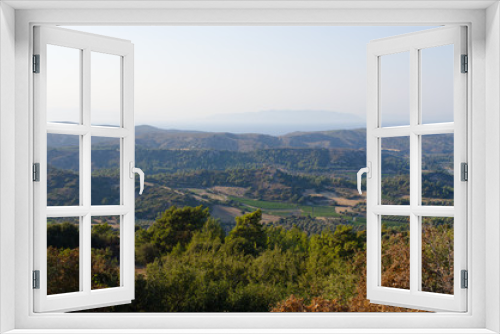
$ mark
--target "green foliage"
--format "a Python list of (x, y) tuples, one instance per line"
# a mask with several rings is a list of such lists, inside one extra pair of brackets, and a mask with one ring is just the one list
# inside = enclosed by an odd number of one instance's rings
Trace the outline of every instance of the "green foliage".
[[(190, 242), (195, 232), (203, 228), (209, 219), (209, 210), (200, 206), (179, 208), (172, 206), (161, 215), (146, 231), (140, 230), (137, 235), (136, 249), (140, 256), (135, 260), (139, 263), (146, 263), (154, 257), (158, 257), (173, 251), (176, 246), (182, 249)], [(210, 231), (210, 226), (206, 228)]]
[(60, 224), (53, 223), (49, 220), (47, 228), (47, 246), (50, 247), (51, 246), (55, 248), (67, 248), (74, 249), (79, 247), (80, 238), (79, 231), (79, 226), (70, 222), (64, 222)]
[[(185, 143), (169, 139), (168, 144), (157, 142), (154, 135), (143, 137), (135, 152), (139, 166), (146, 171), (148, 184), (143, 195), (136, 200), (136, 271), (136, 298), (131, 304), (107, 308), (101, 311), (148, 312), (265, 312), (294, 295), (305, 303), (320, 299), (334, 301), (334, 310), (356, 309), (353, 303), (366, 304), (360, 291), (365, 291), (365, 202), (355, 191), (355, 170), (366, 160), (364, 131), (288, 135), (278, 139), (267, 136), (246, 138), (236, 135), (185, 135)], [(453, 227), (450, 221), (435, 219), (423, 224), (422, 281), (426, 291), (449, 293), (453, 291)], [(68, 222), (59, 224), (47, 221), (49, 290), (53, 293), (77, 291), (79, 276), (79, 225)], [(453, 200), (453, 177), (450, 173), (452, 137), (430, 143), (425, 135), (422, 140), (431, 150), (423, 153), (422, 202), (449, 206)], [(78, 146), (60, 143), (49, 150), (48, 205), (77, 205), (79, 200)], [(383, 217), (382, 259), (384, 268), (382, 282), (387, 286), (404, 286), (408, 276), (408, 224), (399, 217)], [(119, 232), (107, 223), (92, 226), (92, 288), (119, 286)], [(403, 138), (384, 143), (382, 191), (384, 204), (408, 204), (409, 185), (408, 144)], [(119, 158), (117, 148), (105, 140), (92, 146), (92, 204), (113, 204), (119, 202), (119, 174), (113, 169)], [(220, 221), (209, 215), (222, 206), (242, 213), (234, 221)], [(216, 187), (233, 187), (241, 192), (216, 193)], [(354, 199), (355, 204), (336, 203), (338, 198)]]
[(454, 235), (453, 218), (441, 218), (435, 217), (433, 218), (424, 218), (422, 222), (422, 267), (426, 269), (422, 272), (422, 290), (430, 292), (452, 294), (454, 290)]
[(93, 249), (106, 249), (111, 252), (112, 256), (119, 259), (120, 249), (120, 234), (119, 230), (116, 230), (106, 222), (101, 224), (96, 224), (92, 226), (91, 235), (91, 244)]
[(111, 170), (99, 170), (92, 173), (91, 184), (91, 197), (92, 205), (120, 205), (120, 175), (118, 169), (113, 169)]
[(59, 248), (52, 246), (48, 246), (47, 251), (47, 295), (74, 292), (79, 291), (79, 279), (80, 275), (79, 270), (79, 248)]
[(119, 260), (109, 247), (101, 249), (93, 248), (91, 250), (91, 283), (92, 289), (98, 289), (114, 287), (118, 287), (120, 284), (120, 279)]
[(210, 217), (206, 222), (201, 230), (194, 232), (192, 239), (188, 246), (187, 251), (191, 253), (209, 253), (218, 250), (222, 245), (225, 240), (225, 233), (218, 221)]
[(64, 170), (55, 168), (50, 164), (47, 169), (47, 206), (53, 206), (62, 204), (65, 205), (79, 205), (79, 173), (71, 170)]
[[(136, 276), (136, 299), (130, 304), (102, 309), (98, 311), (141, 312), (267, 312), (293, 295), (307, 303), (321, 299), (325, 310), (360, 310), (371, 309), (363, 294), (366, 289), (365, 274), (366, 231), (356, 231), (352, 226), (338, 225), (333, 231), (329, 230), (309, 236), (296, 227), (286, 229), (280, 226), (262, 226), (262, 214), (259, 210), (236, 218), (236, 225), (226, 237), (218, 221), (210, 217), (207, 210), (201, 207), (189, 208), (173, 208), (165, 212), (149, 229), (138, 228), (136, 232), (136, 245), (144, 251), (142, 262), (146, 265)], [(423, 224), (423, 283), (428, 292), (453, 293), (453, 222), (448, 218), (429, 218)], [(408, 231), (384, 225), (382, 241), (382, 282), (384, 286), (406, 287), (409, 275), (409, 262)], [(102, 242), (102, 248), (92, 248), (92, 289), (119, 286), (119, 275), (118, 256), (111, 251), (117, 232), (108, 224), (94, 225), (92, 235)], [(49, 284), (51, 293), (78, 291), (78, 249), (60, 249), (50, 246), (48, 250)], [(175, 238), (178, 234), (170, 232), (159, 238), (158, 229), (175, 230), (190, 231), (190, 236), (181, 233), (182, 238)], [(153, 247), (156, 254), (158, 247), (155, 240), (169, 245), (161, 255), (148, 254), (148, 247)]]
[(266, 237), (265, 232), (261, 223), (262, 215), (261, 209), (251, 213), (249, 213), (240, 217), (236, 217), (236, 226), (229, 234), (227, 238), (227, 242), (235, 252), (243, 252), (244, 254), (257, 255), (263, 250), (266, 245)]
[[(340, 215), (335, 211), (335, 207), (332, 205), (327, 206), (307, 205), (300, 205), (283, 202), (271, 201), (255, 200), (233, 196), (229, 196), (230, 199), (236, 203), (242, 204), (248, 208), (257, 208), (263, 210), (267, 213), (280, 216), (283, 215), (289, 215), (292, 213), (299, 211), (306, 215), (313, 217), (339, 217)], [(294, 200), (300, 202), (300, 199)]]
[[(209, 218), (201, 229), (195, 231), (186, 247), (178, 248), (148, 263), (146, 278), (138, 275), (136, 296), (143, 296), (140, 301), (138, 297), (131, 305), (112, 308), (116, 311), (193, 312), (266, 312), (279, 301), (294, 293), (310, 298), (321, 295), (347, 300), (355, 294), (360, 271), (353, 263), (355, 258), (364, 248), (364, 233), (356, 232), (350, 227), (338, 226), (335, 232), (329, 232), (316, 237), (309, 237), (297, 228), (287, 230), (281, 227), (263, 227), (261, 223), (261, 212), (257, 211), (236, 218), (236, 225), (226, 238), (217, 220)], [(145, 230), (139, 229), (136, 233), (137, 244), (144, 244)]]
[(140, 228), (135, 231), (135, 260), (137, 264), (144, 264), (148, 263), (153, 262), (157, 255), (157, 251), (154, 245), (150, 241), (151, 238), (149, 233), (144, 229)]

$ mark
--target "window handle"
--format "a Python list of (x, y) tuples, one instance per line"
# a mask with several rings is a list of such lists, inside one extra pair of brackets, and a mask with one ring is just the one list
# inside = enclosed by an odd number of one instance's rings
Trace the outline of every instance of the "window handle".
[(368, 162), (368, 166), (364, 168), (361, 168), (357, 173), (357, 188), (360, 195), (362, 194), (361, 186), (361, 182), (362, 174), (365, 173), (366, 173), (368, 178), (371, 178), (371, 162)]
[(139, 194), (142, 195), (144, 188), (144, 172), (139, 168), (135, 168), (134, 166), (134, 162), (130, 162), (129, 164), (130, 178), (133, 179), (134, 179), (135, 175), (135, 173), (139, 174), (140, 180), (140, 189)]

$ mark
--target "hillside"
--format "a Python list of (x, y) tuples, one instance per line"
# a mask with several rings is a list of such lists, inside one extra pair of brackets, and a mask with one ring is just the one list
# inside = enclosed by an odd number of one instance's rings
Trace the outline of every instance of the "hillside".
[[(366, 146), (366, 137), (364, 129), (348, 130), (340, 130), (317, 132), (296, 132), (281, 136), (275, 136), (260, 134), (241, 134), (193, 131), (167, 130), (153, 127), (148, 125), (136, 126), (136, 146), (148, 149), (172, 149), (195, 150), (222, 150), (246, 152), (261, 149), (288, 148), (341, 148), (360, 149)], [(72, 136), (61, 136), (48, 134), (48, 147), (60, 147), (78, 145), (77, 138), (71, 138)], [(108, 145), (113, 139), (103, 138), (93, 138), (93, 145)]]
[[(281, 136), (248, 134), (215, 133), (158, 129), (150, 126), (139, 126), (136, 130), (136, 165), (146, 173), (146, 184), (144, 195), (136, 199), (136, 218), (148, 225), (162, 212), (174, 205), (179, 207), (203, 205), (210, 208), (212, 214), (221, 221), (226, 231), (233, 227), (235, 216), (261, 208), (264, 221), (282, 226), (297, 226), (309, 233), (317, 233), (326, 228), (330, 229), (339, 224), (347, 224), (364, 227), (364, 198), (357, 195), (355, 181), (356, 171), (366, 163), (365, 130), (337, 130), (317, 132), (296, 132)], [(79, 191), (79, 151), (77, 142), (68, 140), (58, 135), (48, 135), (48, 159), (49, 167), (48, 190), (48, 205), (77, 205)], [(423, 154), (422, 192), (424, 202), (453, 204), (453, 177), (451, 173), (453, 137), (433, 138), (423, 137), (422, 142), (431, 149)], [(92, 143), (92, 204), (108, 204), (119, 203), (119, 150), (116, 142), (106, 138), (93, 138)], [(383, 138), (382, 167), (383, 172), (382, 189), (384, 204), (408, 204), (409, 185), (408, 138)]]
[[(341, 149), (364, 150), (366, 146), (366, 129), (320, 131), (314, 132), (295, 132), (280, 136), (274, 136), (254, 133), (242, 134), (192, 131), (170, 130), (162, 129), (147, 125), (136, 126), (136, 145), (137, 149), (186, 150), (207, 150), (241, 152), (270, 149), (295, 149), (299, 148), (320, 149)], [(424, 146), (431, 150), (431, 154), (448, 153), (453, 146), (453, 136), (445, 137), (423, 136), (422, 141)], [(54, 148), (78, 145), (78, 139), (73, 136), (65, 136), (49, 134), (47, 140), (48, 148)], [(399, 137), (383, 140), (384, 149), (403, 151), (408, 150), (407, 139)], [(109, 146), (114, 140), (110, 138), (94, 137), (92, 141), (92, 146)]]
[(342, 130), (319, 132), (315, 132), (293, 133), (282, 136), (274, 136), (259, 134), (243, 134), (223, 133), (201, 132), (186, 132), (171, 130), (161, 130), (147, 126), (138, 126), (136, 129), (136, 145), (146, 148), (153, 149), (184, 149), (223, 150), (245, 152), (262, 149), (289, 148), (342, 148), (359, 149), (365, 146), (366, 141), (365, 130), (361, 129), (357, 130)]

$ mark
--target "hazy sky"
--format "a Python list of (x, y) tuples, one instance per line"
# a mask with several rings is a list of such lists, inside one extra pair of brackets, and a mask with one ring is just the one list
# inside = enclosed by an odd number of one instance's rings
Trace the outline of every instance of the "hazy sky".
[[(237, 27), (233, 26), (215, 27), (210, 26), (190, 27), (149, 26), (145, 27), (109, 27), (67, 27), (73, 29), (130, 40), (135, 44), (135, 114), (136, 124), (168, 125), (176, 120), (198, 119), (215, 114), (255, 112), (269, 110), (312, 110), (333, 111), (355, 114), (365, 120), (366, 108), (366, 47), (370, 40), (428, 29), (431, 27), (304, 27), (300, 26), (278, 27)], [(432, 89), (434, 81), (442, 86), (447, 74), (427, 72), (427, 81)], [(400, 81), (409, 76), (394, 64), (394, 87), (400, 87)], [(392, 113), (406, 103), (403, 94), (399, 102), (392, 103)], [(92, 73), (109, 72), (109, 63), (94, 69)], [(441, 92), (446, 98), (450, 94)], [(60, 105), (62, 111), (66, 106)]]

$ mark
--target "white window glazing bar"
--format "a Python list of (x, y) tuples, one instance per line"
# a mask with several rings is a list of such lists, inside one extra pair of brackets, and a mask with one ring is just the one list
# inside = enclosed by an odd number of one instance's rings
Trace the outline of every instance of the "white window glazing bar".
[[(83, 243), (80, 247), (80, 254), (82, 261), (80, 265), (83, 270), (83, 279), (80, 283), (83, 287), (83, 292), (90, 293), (91, 289), (91, 272), (92, 268), (91, 259), (91, 218), (89, 214), (89, 210), (91, 203), (91, 134), (87, 131), (83, 135), (83, 146), (81, 150), (83, 158), (80, 160), (80, 164), (83, 168), (83, 172), (80, 176), (83, 181), (82, 194), (83, 206), (87, 211), (83, 217), (83, 227), (80, 232), (83, 236)], [(90, 50), (87, 48), (83, 50), (82, 97), (82, 127), (87, 128), (90, 126), (90, 93), (91, 89), (90, 84)]]
[(85, 135), (89, 133), (93, 136), (106, 137), (119, 138), (123, 138), (131, 134), (129, 129), (111, 127), (91, 126), (71, 124), (52, 123), (48, 123), (46, 127), (48, 133), (58, 134), (81, 135)]
[(419, 123), (419, 88), (420, 84), (419, 57), (419, 52), (415, 47), (410, 50), (410, 94), (410, 126), (412, 130), (409, 137), (410, 141), (410, 207), (412, 211), (410, 215), (410, 292), (414, 292), (418, 291), (420, 286), (419, 275), (421, 252), (419, 224), (420, 219), (419, 216), (415, 215), (414, 210), (420, 202), (420, 169), (420, 137), (413, 131)]
[(440, 123), (436, 124), (427, 124), (407, 126), (395, 127), (384, 127), (378, 128), (373, 130), (373, 134), (377, 137), (382, 138), (397, 137), (410, 136), (410, 134), (426, 135), (441, 134), (454, 133), (455, 129), (454, 123)]

